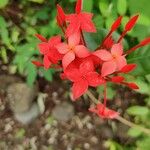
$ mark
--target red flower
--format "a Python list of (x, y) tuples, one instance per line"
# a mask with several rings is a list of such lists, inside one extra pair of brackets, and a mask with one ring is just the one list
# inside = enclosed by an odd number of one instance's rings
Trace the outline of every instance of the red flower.
[(68, 44), (64, 43), (61, 43), (56, 46), (59, 52), (59, 53), (64, 54), (62, 61), (63, 67), (65, 70), (66, 68), (75, 58), (75, 56), (79, 57), (80, 58), (84, 58), (88, 56), (89, 54), (89, 52), (87, 48), (83, 45), (79, 45), (80, 39), (78, 35), (79, 34), (74, 34), (70, 36), (68, 40)]
[(74, 14), (66, 15), (66, 21), (68, 21), (70, 23), (68, 27), (67, 26), (66, 35), (67, 37), (71, 36), (73, 34), (82, 30), (88, 32), (96, 32), (96, 29), (92, 21), (92, 18), (93, 14), (91, 13), (81, 12), (81, 10), (82, 0), (78, 0), (76, 6), (76, 13)]
[(116, 118), (119, 114), (119, 113), (107, 108), (104, 108), (106, 107), (102, 104), (97, 104), (96, 108), (90, 108), (89, 111), (90, 111), (97, 114), (100, 118), (105, 118), (112, 119)]
[(49, 68), (51, 64), (57, 64), (58, 60), (61, 60), (62, 56), (57, 50), (56, 47), (56, 45), (60, 43), (61, 42), (61, 38), (60, 36), (56, 36), (51, 38), (47, 41), (48, 42), (44, 41), (38, 45), (40, 52), (40, 53), (44, 55), (43, 62), (45, 68), (47, 69)]
[(92, 61), (88, 60), (83, 62), (82, 62), (80, 66), (78, 67), (80, 68), (72, 68), (72, 67), (65, 70), (65, 74), (67, 78), (73, 82), (74, 82), (73, 85), (72, 89), (73, 93), (73, 98), (76, 99), (83, 95), (87, 90), (89, 85), (90, 86), (95, 87), (104, 83), (105, 81), (100, 77), (98, 73), (94, 71), (94, 66)]
[(105, 62), (103, 63), (101, 73), (103, 77), (113, 73), (116, 71), (117, 71), (123, 68), (127, 63), (125, 57), (125, 55), (123, 55), (123, 49), (121, 44), (120, 43), (118, 44), (114, 44), (112, 47), (111, 52), (108, 51), (104, 49), (96, 51), (94, 54), (102, 60)]

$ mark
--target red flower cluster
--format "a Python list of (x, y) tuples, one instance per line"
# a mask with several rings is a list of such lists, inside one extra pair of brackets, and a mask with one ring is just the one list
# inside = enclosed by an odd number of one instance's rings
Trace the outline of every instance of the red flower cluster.
[(48, 40), (41, 35), (37, 34), (36, 36), (41, 42), (38, 46), (41, 54), (43, 55), (43, 63), (33, 61), (34, 64), (39, 67), (44, 66), (46, 69), (57, 66), (61, 67), (63, 72), (61, 75), (62, 79), (66, 79), (70, 80), (73, 84), (72, 89), (73, 95), (73, 99), (76, 100), (81, 96), (86, 93), (89, 87), (96, 87), (102, 85), (104, 86), (104, 104), (99, 104), (94, 108), (89, 108), (90, 111), (95, 113), (99, 116), (103, 118), (114, 118), (118, 116), (118, 113), (110, 109), (106, 108), (106, 84), (109, 82), (126, 85), (130, 88), (134, 89), (138, 89), (138, 86), (134, 83), (128, 83), (122, 75), (127, 73), (135, 69), (136, 65), (134, 64), (128, 64), (125, 57), (133, 51), (140, 47), (144, 46), (150, 43), (150, 38), (145, 39), (137, 45), (125, 52), (123, 50), (122, 40), (126, 33), (131, 30), (134, 26), (138, 18), (138, 15), (132, 17), (127, 23), (124, 30), (118, 40), (116, 42), (112, 37), (112, 33), (117, 30), (120, 25), (122, 20), (122, 16), (118, 17), (118, 19), (112, 24), (111, 29), (98, 48), (93, 52), (90, 51), (85, 42), (83, 32), (97, 32), (92, 20), (93, 13), (82, 12), (82, 0), (78, 0), (76, 4), (75, 13), (70, 15), (65, 14), (61, 6), (57, 5), (57, 24), (62, 30), (64, 34), (64, 38), (62, 41), (61, 36), (56, 36), (52, 37)]

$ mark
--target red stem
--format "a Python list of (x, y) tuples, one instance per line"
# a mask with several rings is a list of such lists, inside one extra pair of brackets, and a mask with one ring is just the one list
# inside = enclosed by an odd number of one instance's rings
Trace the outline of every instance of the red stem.
[(82, 42), (86, 47), (86, 44), (82, 30), (80, 31), (81, 33), (81, 38)]

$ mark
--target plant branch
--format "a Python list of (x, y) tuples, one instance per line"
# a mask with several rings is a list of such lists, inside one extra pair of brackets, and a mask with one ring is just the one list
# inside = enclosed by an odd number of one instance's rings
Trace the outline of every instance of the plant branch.
[[(127, 120), (120, 116), (116, 117), (115, 119), (128, 126), (134, 128), (132, 127), (137, 128), (140, 130), (144, 133), (150, 135), (150, 129), (146, 128), (145, 128), (134, 123)], [(100, 104), (101, 102), (97, 100), (93, 94), (88, 90), (86, 94), (88, 95), (91, 101), (95, 104)]]
[(82, 42), (86, 47), (86, 44), (82, 30), (81, 31), (81, 38)]

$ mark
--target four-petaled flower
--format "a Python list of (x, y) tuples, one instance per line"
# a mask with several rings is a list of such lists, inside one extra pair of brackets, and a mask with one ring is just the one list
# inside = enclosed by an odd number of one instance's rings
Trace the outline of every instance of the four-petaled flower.
[(73, 86), (72, 88), (73, 94), (73, 98), (76, 99), (78, 98), (86, 92), (88, 88), (88, 86), (96, 87), (97, 86), (105, 83), (105, 82), (100, 76), (96, 71), (95, 73), (94, 66), (94, 65), (92, 61), (91, 60), (87, 60), (87, 61), (82, 62), (79, 67), (80, 68), (75, 68), (69, 67), (69, 68), (65, 70), (65, 74), (67, 78), (73, 82)]
[(123, 55), (123, 48), (121, 44), (119, 42), (118, 44), (114, 44), (112, 47), (110, 53), (109, 51), (104, 49), (96, 51), (95, 53), (94, 51), (94, 55), (95, 55), (100, 58), (100, 59), (104, 61), (104, 63), (102, 65), (101, 74), (103, 77), (113, 73), (116, 71), (118, 71), (122, 69), (127, 63), (125, 57), (125, 55)]
[(89, 111), (97, 114), (100, 118), (115, 119), (119, 114), (119, 113), (107, 108), (102, 104), (97, 104), (95, 108), (89, 108)]
[(61, 41), (61, 37), (59, 36), (55, 36), (51, 38), (47, 41), (44, 41), (38, 45), (40, 52), (40, 53), (44, 55), (43, 62), (44, 67), (47, 69), (52, 65), (50, 64), (57, 64), (59, 60), (63, 59), (62, 58), (62, 55), (57, 51), (56, 47)]
[(79, 45), (80, 41), (80, 37), (79, 39), (78, 34), (74, 34), (68, 38), (68, 44), (65, 43), (61, 43), (56, 46), (59, 52), (59, 53), (64, 54), (62, 61), (63, 67), (65, 70), (69, 64), (75, 59), (75, 55), (76, 56), (80, 58), (84, 58), (88, 56), (89, 56), (90, 53), (89, 52), (87, 48), (83, 45)]
[(96, 32), (96, 29), (92, 21), (93, 14), (92, 13), (82, 12), (81, 11), (82, 0), (78, 0), (76, 6), (76, 13), (74, 14), (66, 15), (66, 21), (70, 23), (68, 27), (67, 26), (66, 35), (68, 37), (75, 33), (82, 31), (82, 30), (88, 32)]

